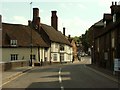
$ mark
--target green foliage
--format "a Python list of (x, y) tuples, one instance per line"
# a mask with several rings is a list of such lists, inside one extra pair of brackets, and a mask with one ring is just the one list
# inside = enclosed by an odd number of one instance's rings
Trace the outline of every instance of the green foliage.
[(77, 36), (76, 36), (72, 38), (76, 41), (74, 42), (80, 42), (80, 38)]
[(84, 48), (84, 50), (86, 53), (89, 47), (90, 47), (88, 35), (88, 31), (87, 29), (84, 35), (83, 33), (81, 37), (80, 37), (82, 44)]
[(82, 36), (76, 36), (72, 38), (74, 39), (76, 43), (81, 43), (82, 44), (82, 48), (81, 49), (86, 52), (87, 52), (89, 47), (90, 47), (89, 40), (89, 38), (88, 33), (89, 35), (88, 30), (86, 30), (85, 34), (80, 35)]

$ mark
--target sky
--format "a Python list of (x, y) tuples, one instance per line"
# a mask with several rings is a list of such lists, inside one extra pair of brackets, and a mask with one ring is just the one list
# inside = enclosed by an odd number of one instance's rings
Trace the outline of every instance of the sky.
[[(39, 8), (39, 15), (41, 19), (41, 23), (48, 24), (46, 25), (51, 25), (51, 11), (55, 10), (57, 11), (58, 21), (58, 30), (62, 32), (63, 32), (63, 27), (67, 28), (66, 29), (66, 35), (76, 36), (80, 36), (85, 33), (85, 31), (89, 29), (93, 24), (97, 22), (103, 18), (103, 14), (106, 13), (111, 13), (110, 6), (112, 5), (112, 1), (116, 1), (119, 2), (119, 0), (17, 0), (1, 0), (0, 3), (0, 13), (2, 16), (2, 22), (7, 23), (19, 24), (28, 25), (28, 20), (32, 20), (33, 14), (32, 15), (33, 9), (34, 8)], [(32, 2), (32, 4), (29, 3)]]

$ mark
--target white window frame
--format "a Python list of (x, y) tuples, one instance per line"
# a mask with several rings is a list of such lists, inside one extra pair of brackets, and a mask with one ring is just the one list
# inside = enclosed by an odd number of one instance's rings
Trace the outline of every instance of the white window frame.
[(114, 14), (113, 17), (113, 22), (116, 22), (116, 14)]
[(115, 33), (113, 32), (111, 32), (111, 43), (113, 49), (115, 46)]
[(10, 43), (11, 46), (17, 46), (17, 40), (11, 40)]
[(57, 56), (58, 58), (57, 54), (54, 54), (54, 61), (57, 61)]
[(18, 54), (11, 54), (11, 61), (16, 60), (18, 60)]

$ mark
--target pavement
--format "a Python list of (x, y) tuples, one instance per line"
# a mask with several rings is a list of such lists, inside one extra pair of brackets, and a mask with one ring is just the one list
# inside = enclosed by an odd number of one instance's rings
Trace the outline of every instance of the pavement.
[(93, 64), (89, 64), (91, 65), (86, 65), (90, 68), (93, 69), (102, 73), (106, 75), (115, 79), (116, 79), (116, 82), (117, 80), (120, 84), (120, 72), (115, 72), (101, 67), (99, 67)]
[[(20, 75), (29, 71), (35, 67), (25, 66), (27, 67), (22, 67), (16, 68), (6, 71), (2, 72), (2, 84), (3, 84), (11, 80), (11, 79), (16, 77)], [(107, 70), (96, 66), (91, 64), (87, 63), (86, 67), (87, 65), (88, 67), (96, 70), (97, 71), (101, 72), (110, 76), (116, 79), (119, 79), (118, 81), (120, 82), (120, 72), (118, 75), (114, 75), (112, 71)], [(79, 60), (75, 61), (71, 64), (84, 64), (87, 62), (81, 61), (77, 61)], [(0, 87), (2, 86), (1, 84)], [(43, 65), (43, 67), (44, 67), (44, 66)]]
[(79, 60), (74, 61), (74, 64), (84, 64), (91, 70), (103, 75), (104, 76), (108, 78), (112, 78), (112, 79), (120, 84), (120, 72), (114, 72), (110, 70), (100, 67), (96, 66), (97, 65), (91, 64), (91, 62), (90, 57), (82, 57), (80, 62)]
[(14, 68), (10, 70), (2, 72), (2, 85), (0, 85), (0, 87), (7, 82), (20, 75), (32, 69), (34, 67), (27, 66), (25, 67), (20, 67)]

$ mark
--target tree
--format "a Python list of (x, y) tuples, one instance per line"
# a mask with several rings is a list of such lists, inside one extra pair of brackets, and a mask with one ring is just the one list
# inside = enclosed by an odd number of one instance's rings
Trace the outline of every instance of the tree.
[(85, 34), (82, 34), (82, 36), (80, 38), (83, 48), (83, 51), (87, 53), (88, 51), (89, 46), (90, 47), (88, 35), (88, 30), (86, 30)]

